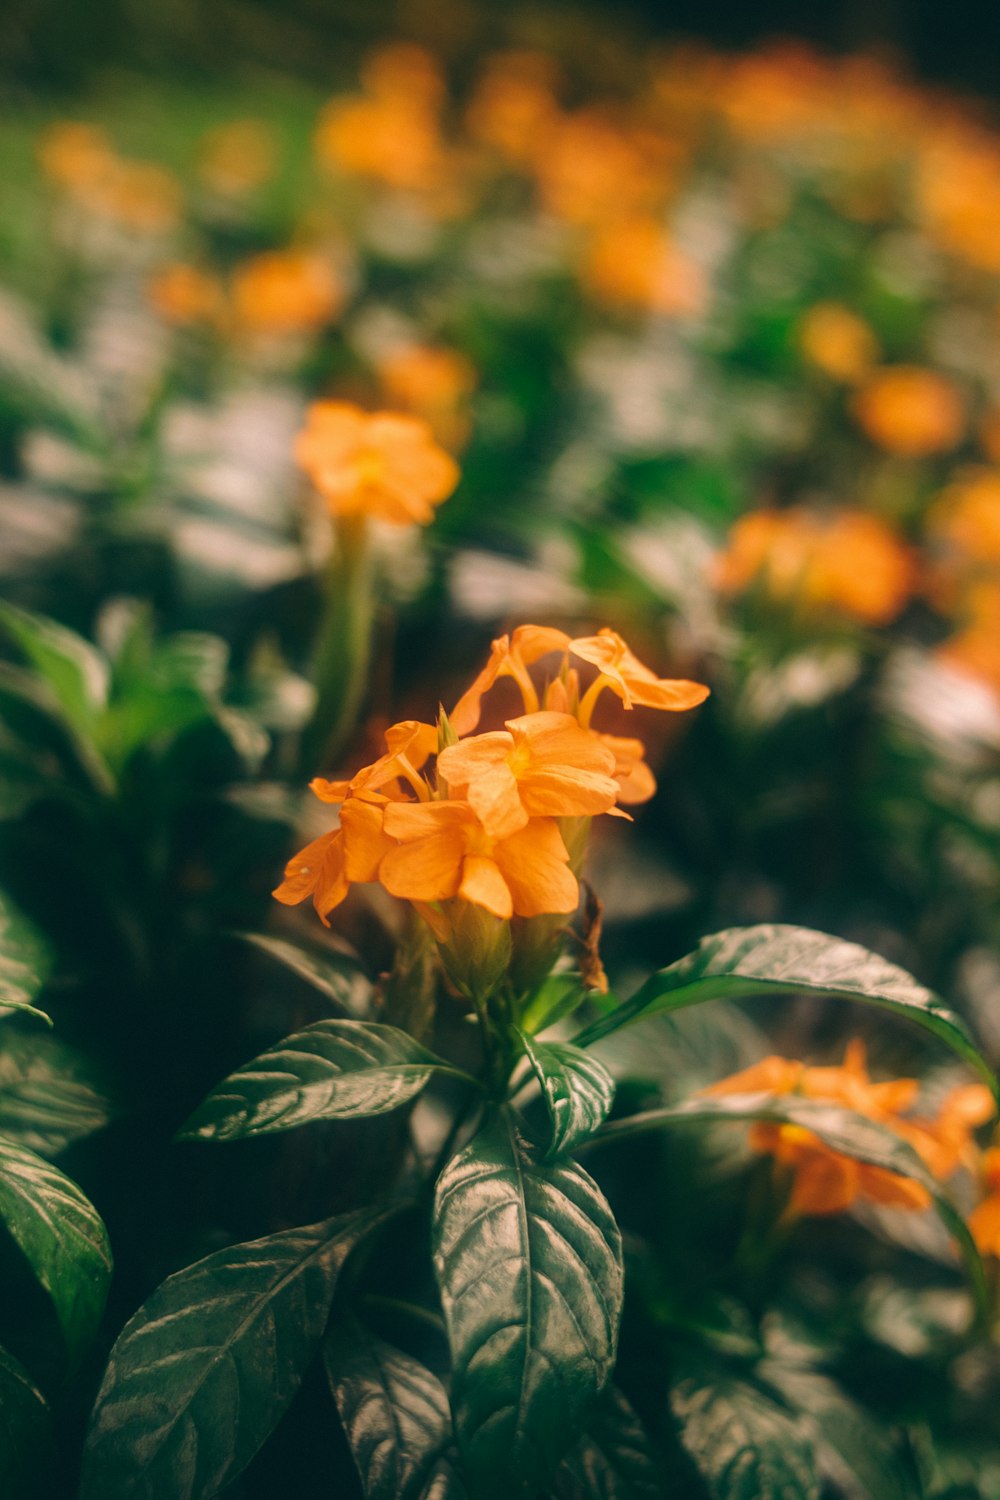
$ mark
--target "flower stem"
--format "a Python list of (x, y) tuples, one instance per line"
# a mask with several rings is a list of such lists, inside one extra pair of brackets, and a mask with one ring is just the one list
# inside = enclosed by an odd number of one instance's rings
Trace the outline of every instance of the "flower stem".
[(336, 540), (325, 583), (325, 606), (315, 645), (312, 674), (317, 696), (313, 717), (301, 736), (300, 758), (303, 774), (331, 768), (349, 742), (357, 724), (363, 703), (371, 652), (375, 599), (372, 562), (366, 518), (353, 516), (339, 519)]

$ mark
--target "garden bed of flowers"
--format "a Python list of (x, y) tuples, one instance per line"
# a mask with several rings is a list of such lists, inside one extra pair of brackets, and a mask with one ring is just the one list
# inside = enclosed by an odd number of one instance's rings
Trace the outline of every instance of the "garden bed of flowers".
[(1000, 1002), (1000, 136), (981, 107), (916, 85), (874, 56), (827, 58), (790, 43), (733, 56), (688, 44), (639, 48), (524, 19), (430, 45), (410, 34), (373, 43), (322, 93), (290, 71), (221, 77), (212, 89), (118, 73), (66, 112), (29, 100), (0, 125), (0, 1224), (0, 1477), (9, 1500), (256, 1500), (279, 1495), (411, 1500), (988, 1500), (1000, 1495), (1000, 1145), (994, 1143)]

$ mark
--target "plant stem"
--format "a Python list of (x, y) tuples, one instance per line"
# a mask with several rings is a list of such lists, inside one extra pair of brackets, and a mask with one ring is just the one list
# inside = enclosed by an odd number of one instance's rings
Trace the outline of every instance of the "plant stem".
[(338, 520), (336, 542), (327, 573), (325, 607), (317, 636), (311, 673), (318, 695), (312, 719), (303, 732), (300, 751), (300, 769), (306, 774), (331, 767), (348, 743), (358, 721), (364, 698), (370, 658), (375, 604), (372, 560), (366, 518), (352, 516)]

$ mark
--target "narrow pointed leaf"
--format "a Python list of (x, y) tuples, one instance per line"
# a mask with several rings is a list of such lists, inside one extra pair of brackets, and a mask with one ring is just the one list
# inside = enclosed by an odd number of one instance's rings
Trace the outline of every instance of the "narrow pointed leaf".
[(448, 1165), (438, 1182), (435, 1221), (435, 1268), (445, 1314), (453, 1362), (452, 1402), (458, 1440), (476, 1500), (505, 1500), (536, 1495), (548, 1481), (562, 1456), (578, 1435), (613, 1366), (621, 1310), (622, 1274), (620, 1235), (608, 1205), (593, 1180), (574, 1163), (538, 1163), (517, 1137), (508, 1113), (501, 1110)]
[(582, 1002), (587, 992), (578, 974), (552, 974), (543, 982), (526, 1003), (521, 1013), (521, 1028), (527, 1035), (535, 1035), (554, 1025)]
[(318, 1120), (360, 1118), (391, 1112), (417, 1095), (436, 1070), (455, 1071), (398, 1028), (360, 1021), (322, 1020), (293, 1035), (232, 1074), (211, 1093), (182, 1128), (179, 1138), (227, 1140), (280, 1131)]
[(33, 614), (3, 602), (0, 606), (0, 623), (45, 681), (69, 722), (78, 730), (88, 730), (107, 701), (109, 681), (109, 666), (103, 654), (82, 637), (51, 619)]
[(362, 1018), (370, 1003), (371, 984), (365, 975), (359, 961), (348, 954), (311, 950), (286, 940), (255, 933), (239, 932), (232, 935), (250, 944), (274, 959), (349, 1013)]
[(52, 1444), (51, 1417), (45, 1399), (22, 1366), (4, 1349), (0, 1347), (0, 1493), (12, 1500), (19, 1500), (51, 1493), (46, 1484), (48, 1463)]
[(694, 952), (655, 974), (616, 1010), (596, 1021), (575, 1039), (578, 1045), (587, 1045), (631, 1022), (718, 998), (745, 999), (756, 995), (812, 993), (871, 1004), (908, 1018), (949, 1046), (984, 1077), (996, 1095), (997, 1081), (962, 1019), (935, 994), (898, 966), (854, 943), (807, 929), (780, 924), (731, 929), (704, 938)]
[(98, 1213), (76, 1184), (50, 1163), (11, 1140), (0, 1138), (0, 1218), (24, 1255), (36, 1279), (51, 1298), (71, 1360), (76, 1360), (89, 1349), (103, 1312), (112, 1270), (112, 1258), (106, 1230)]
[(671, 1392), (671, 1406), (678, 1422), (681, 1441), (700, 1473), (713, 1500), (819, 1500), (821, 1487), (809, 1438), (796, 1417), (749, 1380), (741, 1379), (714, 1365), (708, 1368), (695, 1366), (678, 1381)]
[(347, 1314), (333, 1324), (324, 1341), (324, 1361), (329, 1382), (353, 1456), (366, 1500), (414, 1500), (431, 1481), (434, 1468), (451, 1439), (451, 1416), (447, 1393), (435, 1375), (418, 1361), (378, 1337)]
[(294, 1396), (323, 1336), (341, 1267), (354, 1246), (388, 1215), (366, 1210), (229, 1247), (168, 1278), (128, 1323), (113, 1349), (92, 1417), (85, 1456), (80, 1500), (210, 1500), (245, 1467), (273, 1429)]
[(47, 1016), (32, 1004), (48, 979), (53, 963), (51, 951), (40, 933), (18, 910), (6, 895), (0, 892), (0, 1016), (5, 1008), (26, 1010), (47, 1020)]
[(986, 1295), (982, 1263), (962, 1215), (913, 1148), (886, 1125), (839, 1106), (797, 1096), (755, 1093), (751, 1094), (694, 1097), (681, 1104), (647, 1111), (604, 1126), (598, 1139), (604, 1141), (618, 1140), (656, 1128), (685, 1123), (716, 1123), (724, 1121), (753, 1121), (794, 1125), (809, 1130), (834, 1151), (913, 1180), (926, 1190), (935, 1208), (963, 1254), (974, 1290), (981, 1304)]
[(568, 1043), (540, 1043), (522, 1035), (524, 1050), (541, 1087), (552, 1125), (550, 1156), (567, 1153), (594, 1133), (606, 1118), (614, 1099), (615, 1083), (607, 1069), (596, 1059), (581, 1049)]
[(665, 1480), (642, 1423), (623, 1394), (612, 1386), (604, 1392), (589, 1420), (586, 1433), (560, 1466), (552, 1490), (554, 1500), (664, 1500)]

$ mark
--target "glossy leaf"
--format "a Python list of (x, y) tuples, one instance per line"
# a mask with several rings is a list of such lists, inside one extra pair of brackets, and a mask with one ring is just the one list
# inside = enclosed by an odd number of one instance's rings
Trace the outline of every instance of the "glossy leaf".
[(0, 1347), (0, 1494), (13, 1500), (52, 1493), (46, 1488), (48, 1461), (52, 1446), (51, 1417), (45, 1399), (22, 1366), (4, 1349)]
[(109, 682), (109, 668), (105, 657), (84, 638), (53, 620), (33, 614), (7, 603), (0, 603), (0, 623), (45, 681), (69, 722), (77, 729), (87, 731), (107, 701)]
[(756, 1385), (714, 1365), (687, 1370), (671, 1391), (671, 1405), (679, 1426), (680, 1438), (705, 1483), (713, 1500), (819, 1500), (820, 1485), (811, 1445), (800, 1421)]
[(8, 1026), (0, 1035), (0, 1134), (45, 1157), (57, 1156), (66, 1146), (103, 1128), (112, 1116), (112, 1104), (92, 1076), (85, 1059), (53, 1033), (34, 1026), (30, 1033)]
[(894, 1445), (889, 1436), (862, 1406), (851, 1400), (831, 1378), (814, 1369), (768, 1360), (759, 1367), (760, 1376), (779, 1392), (786, 1404), (799, 1413), (813, 1444), (820, 1469), (851, 1500), (908, 1500), (910, 1490)]
[(748, 998), (756, 995), (812, 993), (871, 1004), (903, 1016), (935, 1035), (982, 1074), (996, 1094), (997, 1082), (964, 1022), (938, 997), (900, 967), (854, 943), (803, 928), (779, 924), (766, 924), (752, 927), (731, 929), (704, 938), (695, 952), (655, 974), (619, 1008), (595, 1022), (575, 1039), (578, 1045), (588, 1045), (629, 1022), (720, 998)]
[(44, 1013), (35, 1008), (33, 1002), (48, 979), (52, 966), (52, 955), (48, 945), (38, 931), (4, 894), (0, 891), (0, 1016), (5, 1008), (30, 1011), (48, 1021)]
[(321, 1020), (290, 1037), (229, 1076), (204, 1101), (179, 1133), (180, 1138), (228, 1140), (284, 1130), (317, 1120), (362, 1118), (386, 1113), (409, 1101), (425, 1086), (435, 1070), (455, 1071), (405, 1033), (391, 1026), (352, 1020)]
[(589, 1419), (586, 1433), (561, 1465), (552, 1488), (554, 1500), (663, 1500), (665, 1481), (642, 1423), (622, 1393), (610, 1386), (603, 1394)]
[(613, 1215), (595, 1183), (574, 1163), (537, 1163), (517, 1136), (508, 1112), (501, 1110), (447, 1166), (438, 1183), (435, 1220), (435, 1268), (445, 1314), (453, 1362), (452, 1401), (458, 1440), (477, 1500), (501, 1500), (538, 1493), (580, 1431), (590, 1405), (606, 1383), (614, 1361), (622, 1297), (621, 1242)]
[(87, 1351), (98, 1328), (110, 1283), (112, 1260), (107, 1234), (99, 1214), (77, 1185), (46, 1160), (12, 1141), (0, 1137), (0, 1218), (26, 1259), (34, 1275), (51, 1299), (71, 1358), (75, 1360)]
[(436, 1376), (418, 1361), (378, 1337), (354, 1318), (346, 1315), (332, 1325), (324, 1342), (324, 1361), (329, 1382), (367, 1500), (410, 1500), (432, 1482), (433, 1470), (451, 1439), (451, 1416), (447, 1393)]
[(913, 1180), (925, 1189), (944, 1223), (962, 1250), (975, 1291), (981, 1300), (985, 1295), (982, 1263), (963, 1217), (914, 1149), (886, 1125), (839, 1106), (794, 1095), (752, 1094), (693, 1097), (681, 1104), (647, 1111), (604, 1126), (598, 1139), (604, 1141), (620, 1140), (656, 1128), (684, 1123), (716, 1123), (724, 1121), (755, 1121), (794, 1125), (810, 1131), (834, 1151)]
[(257, 933), (239, 932), (232, 935), (254, 946), (294, 973), (298, 977), (325, 995), (339, 1007), (361, 1018), (370, 1001), (371, 985), (364, 973), (359, 960), (346, 953), (308, 949), (289, 941)]
[(521, 1035), (525, 1054), (540, 1084), (552, 1124), (551, 1156), (569, 1152), (582, 1141), (590, 1137), (606, 1118), (614, 1099), (615, 1083), (607, 1069), (596, 1058), (569, 1043), (542, 1043)]
[(355, 1244), (386, 1216), (364, 1210), (229, 1247), (168, 1278), (129, 1321), (113, 1349), (92, 1417), (84, 1461), (82, 1500), (209, 1500), (244, 1468), (269, 1435), (294, 1396), (323, 1336), (341, 1267)]

